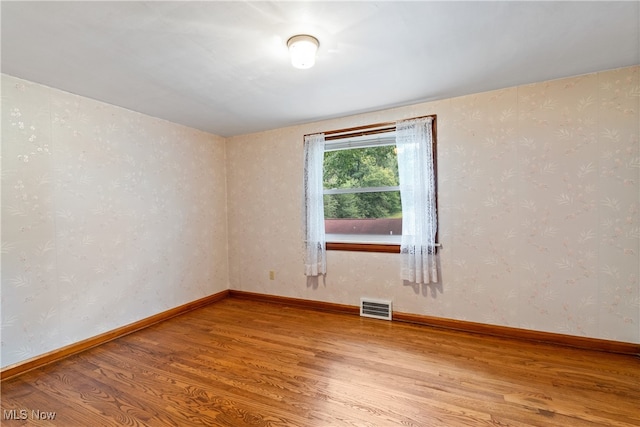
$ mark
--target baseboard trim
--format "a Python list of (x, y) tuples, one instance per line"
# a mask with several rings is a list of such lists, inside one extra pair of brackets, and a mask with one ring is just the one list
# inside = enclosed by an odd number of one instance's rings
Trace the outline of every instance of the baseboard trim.
[[(454, 330), (462, 332), (480, 334), (532, 342), (537, 342), (590, 350), (638, 356), (640, 355), (640, 344), (629, 343), (623, 342), (561, 334), (485, 324), (481, 323), (398, 312), (393, 312), (393, 320), (443, 329)], [(294, 306), (311, 309), (359, 315), (359, 307), (355, 306), (331, 303), (319, 301), (293, 298), (234, 290), (229, 290), (229, 296), (233, 298), (239, 298), (271, 303)]]
[(337, 313), (358, 314), (359, 316), (359, 307), (313, 300), (302, 299), (265, 294), (236, 290), (229, 290), (229, 296), (233, 298), (245, 299), (262, 302), (306, 308), (315, 310), (333, 312)]
[(640, 344), (631, 343), (586, 337), (523, 329), (519, 328), (486, 324), (467, 321), (404, 313), (393, 313), (393, 320), (419, 324), (433, 327), (505, 338), (523, 340), (576, 348), (613, 353), (640, 356)]
[(193, 301), (132, 323), (104, 333), (69, 345), (4, 368), (0, 372), (0, 380), (5, 380), (81, 352), (113, 340), (148, 327), (152, 325), (208, 305), (226, 298), (229, 296), (229, 290), (224, 291)]

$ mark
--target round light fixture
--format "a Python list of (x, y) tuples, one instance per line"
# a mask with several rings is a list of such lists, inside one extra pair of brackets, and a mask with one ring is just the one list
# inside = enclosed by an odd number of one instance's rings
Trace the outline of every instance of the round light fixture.
[(315, 63), (315, 57), (319, 46), (319, 42), (315, 37), (308, 35), (296, 35), (288, 39), (287, 44), (291, 57), (291, 63), (295, 68), (304, 69), (311, 68)]

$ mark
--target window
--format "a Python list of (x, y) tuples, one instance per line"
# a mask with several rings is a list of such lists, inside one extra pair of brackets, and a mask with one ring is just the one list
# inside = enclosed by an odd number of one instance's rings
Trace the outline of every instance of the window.
[(323, 166), (323, 194), (326, 240), (333, 243), (399, 244), (402, 231), (402, 210), (398, 178), (398, 167), (395, 143), (395, 131), (391, 130), (380, 134), (341, 138), (326, 141)]
[[(352, 129), (324, 132), (325, 138), (323, 168), (323, 190), (324, 220), (326, 235), (326, 250), (352, 250), (386, 252), (400, 252), (400, 247), (402, 232), (402, 202), (399, 184), (395, 123), (385, 123)], [(436, 125), (434, 116), (430, 116), (433, 141), (431, 154), (435, 164)]]

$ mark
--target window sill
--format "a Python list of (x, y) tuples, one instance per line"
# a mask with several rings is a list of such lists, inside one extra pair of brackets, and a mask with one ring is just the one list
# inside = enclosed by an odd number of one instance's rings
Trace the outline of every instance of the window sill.
[(400, 253), (400, 244), (368, 243), (358, 243), (336, 242), (326, 242), (326, 250), (349, 251), (367, 252), (390, 253)]

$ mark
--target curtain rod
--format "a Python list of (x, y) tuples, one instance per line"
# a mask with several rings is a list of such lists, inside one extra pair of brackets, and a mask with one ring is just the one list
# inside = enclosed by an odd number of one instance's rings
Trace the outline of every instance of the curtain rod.
[[(368, 135), (373, 135), (386, 132), (393, 131), (396, 129), (396, 122), (384, 122), (380, 123), (362, 126), (322, 132), (315, 132), (314, 134), (319, 133), (324, 133), (325, 137), (325, 140), (331, 140)], [(402, 120), (413, 120), (432, 117), (436, 121), (437, 115), (435, 114), (416, 117)], [(313, 134), (306, 134), (305, 137)]]

